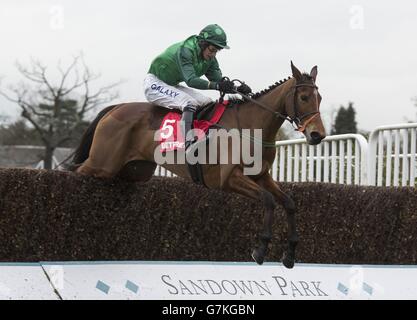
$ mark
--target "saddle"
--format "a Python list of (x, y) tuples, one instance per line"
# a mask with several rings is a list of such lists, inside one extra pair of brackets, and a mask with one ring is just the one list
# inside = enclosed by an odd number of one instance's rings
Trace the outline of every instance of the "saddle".
[[(181, 131), (179, 123), (181, 119), (181, 113), (177, 111), (171, 111), (166, 114), (161, 123), (159, 131), (160, 151), (163, 152), (179, 150), (184, 149), (184, 138)], [(228, 101), (223, 101), (222, 103), (214, 102), (202, 108), (197, 114), (193, 122), (193, 129), (198, 129), (198, 133), (199, 133), (197, 141), (204, 139), (206, 134), (211, 127), (218, 123), (226, 108)]]
[(208, 120), (212, 118), (215, 110), (215, 106), (219, 103), (217, 101), (213, 101), (211, 102), (205, 106), (197, 110), (196, 117), (197, 120)]
[[(197, 111), (196, 118), (193, 122), (193, 129), (199, 129), (196, 141), (187, 149), (187, 154), (191, 152), (197, 156), (198, 149), (195, 145), (202, 143), (207, 143), (208, 141), (206, 134), (210, 128), (217, 124), (224, 112), (228, 104), (228, 100), (221, 103), (215, 102), (210, 103)], [(181, 119), (181, 113), (176, 111), (171, 111), (165, 115), (162, 121), (159, 132), (160, 150), (163, 153), (171, 151), (180, 150), (184, 150), (184, 138), (181, 131), (179, 123)], [(192, 165), (188, 163), (189, 174), (195, 183), (205, 185), (204, 182), (201, 165), (198, 163)]]

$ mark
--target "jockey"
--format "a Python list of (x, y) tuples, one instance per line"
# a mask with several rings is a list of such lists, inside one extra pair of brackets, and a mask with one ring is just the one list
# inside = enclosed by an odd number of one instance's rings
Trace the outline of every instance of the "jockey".
[[(222, 78), (222, 73), (215, 55), (222, 49), (229, 49), (225, 32), (218, 24), (211, 24), (202, 29), (199, 35), (193, 35), (181, 42), (174, 44), (169, 47), (161, 54), (154, 59), (146, 76), (144, 82), (144, 87), (145, 95), (148, 101), (167, 108), (174, 108), (182, 111), (181, 125), (183, 134), (185, 138), (185, 149), (190, 145), (193, 140), (192, 136), (186, 134), (191, 130), (195, 113), (197, 109), (210, 103), (212, 100), (194, 89), (205, 90), (211, 89), (220, 91), (226, 93), (234, 93), (235, 89), (245, 94), (251, 93), (251, 90), (245, 83), (236, 88), (233, 82)], [(180, 85), (179, 82), (185, 82), (187, 86)], [(205, 75), (208, 81), (199, 77)]]

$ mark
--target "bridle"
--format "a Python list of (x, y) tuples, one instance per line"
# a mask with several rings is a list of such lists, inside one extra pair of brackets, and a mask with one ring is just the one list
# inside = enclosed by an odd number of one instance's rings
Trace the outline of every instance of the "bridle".
[[(293, 103), (294, 115), (293, 117), (287, 116), (277, 111), (275, 111), (266, 105), (254, 99), (250, 96), (239, 92), (235, 89), (233, 91), (241, 96), (275, 115), (275, 117), (283, 119), (289, 121), (296, 131), (303, 132), (305, 131), (307, 125), (316, 118), (320, 114), (319, 110), (306, 113), (302, 115), (299, 115), (299, 108), (296, 99), (297, 88), (304, 87), (311, 87), (317, 89), (319, 88), (314, 84), (305, 83), (297, 84), (292, 86), (286, 96), (294, 91), (293, 98)], [(234, 82), (238, 82), (242, 84), (244, 83), (237, 79), (231, 81)], [(307, 118), (303, 124), (302, 125), (302, 121)]]
[[(302, 87), (310, 87), (314, 88), (318, 90), (318, 87), (314, 84), (303, 83), (301, 84), (297, 84), (291, 88), (291, 90), (286, 94), (288, 95), (294, 88), (293, 103), (294, 112), (294, 116), (293, 118), (287, 117), (290, 119), (286, 119), (293, 125), (294, 123), (296, 126), (295, 130), (300, 132), (304, 132), (306, 128), (307, 125), (316, 118), (320, 114), (319, 110), (306, 113), (300, 116), (299, 113), (299, 108), (296, 99), (296, 94), (297, 88)], [(306, 119), (307, 117), (307, 120), (305, 120), (304, 124), (301, 124), (304, 119)]]

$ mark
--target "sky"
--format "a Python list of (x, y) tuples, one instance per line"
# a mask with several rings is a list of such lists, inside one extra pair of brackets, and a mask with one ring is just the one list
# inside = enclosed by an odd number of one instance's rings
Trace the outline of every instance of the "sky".
[[(310, 72), (313, 66), (318, 65), (317, 85), (322, 96), (321, 111), (324, 124), (329, 128), (338, 108), (353, 101), (359, 130), (370, 131), (379, 126), (417, 120), (417, 109), (412, 99), (417, 96), (417, 1), (338, 0), (292, 1), (270, 0), (244, 1), (229, 0), (225, 1), (167, 0), (151, 1), (129, 0), (108, 1), (54, 0), (1, 0), (0, 5), (0, 77), (2, 90), (11, 84), (17, 84), (22, 78), (16, 68), (16, 62), (29, 67), (31, 58), (37, 59), (47, 66), (51, 77), (57, 81), (56, 67), (60, 61), (63, 66), (71, 62), (72, 57), (81, 53), (90, 69), (102, 75), (94, 84), (98, 87), (123, 80), (118, 88), (119, 98), (114, 102), (144, 101), (142, 82), (154, 57), (170, 45), (198, 33), (206, 25), (216, 23), (223, 27), (228, 37), (229, 50), (223, 50), (216, 55), (224, 76), (244, 80), (255, 91), (259, 91), (278, 81), (291, 75), (290, 60), (302, 71)], [(0, 96), (0, 115), (14, 120), (21, 113), (18, 106)], [(203, 91), (210, 97), (217, 98), (217, 91)]]

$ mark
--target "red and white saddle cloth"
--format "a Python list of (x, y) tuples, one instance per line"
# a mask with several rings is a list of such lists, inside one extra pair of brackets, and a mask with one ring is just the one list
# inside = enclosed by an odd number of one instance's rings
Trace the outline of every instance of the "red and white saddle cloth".
[[(181, 125), (180, 127), (181, 114), (176, 112), (169, 112), (163, 119), (159, 131), (160, 151), (163, 152), (178, 150), (184, 149), (184, 138), (182, 134)], [(193, 129), (199, 129), (194, 131), (197, 133), (198, 140), (204, 139), (205, 135), (210, 127), (218, 122), (223, 114), (229, 101), (223, 101), (223, 103), (217, 103), (214, 111), (213, 115), (210, 120), (193, 120)]]

